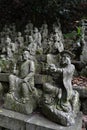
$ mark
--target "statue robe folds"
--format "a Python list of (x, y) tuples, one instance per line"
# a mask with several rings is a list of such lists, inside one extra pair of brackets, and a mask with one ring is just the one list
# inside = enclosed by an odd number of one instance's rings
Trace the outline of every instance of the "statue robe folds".
[(6, 96), (6, 98), (4, 106), (5, 108), (19, 112), (27, 114), (33, 113), (32, 112), (36, 109), (37, 105), (37, 98), (38, 96), (36, 88), (34, 86), (34, 77), (35, 71), (34, 62), (30, 60), (28, 60), (23, 63), (22, 64), (20, 68), (20, 75), (19, 77), (15, 75), (10, 75), (9, 78), (10, 88), (9, 92)]

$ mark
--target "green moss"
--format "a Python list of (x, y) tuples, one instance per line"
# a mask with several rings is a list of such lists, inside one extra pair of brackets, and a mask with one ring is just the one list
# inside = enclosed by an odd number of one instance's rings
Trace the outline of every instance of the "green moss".
[(11, 72), (13, 65), (11, 61), (5, 60), (0, 60), (0, 65), (2, 72)]

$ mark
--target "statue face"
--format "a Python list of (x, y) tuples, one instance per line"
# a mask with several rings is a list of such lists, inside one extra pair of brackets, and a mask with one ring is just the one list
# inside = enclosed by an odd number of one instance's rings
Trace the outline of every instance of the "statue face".
[(29, 41), (30, 43), (34, 41), (33, 40), (32, 36), (29, 36)]
[(34, 29), (34, 33), (38, 33), (38, 28), (35, 27)]
[(64, 65), (68, 65), (70, 62), (70, 57), (66, 55), (63, 55), (62, 60), (62, 64)]
[(54, 41), (59, 41), (60, 39), (57, 33), (56, 35), (55, 33), (54, 37)]
[(21, 32), (18, 32), (18, 36), (20, 37), (21, 36)]
[(29, 52), (28, 51), (24, 51), (23, 55), (23, 59), (26, 60), (29, 58)]

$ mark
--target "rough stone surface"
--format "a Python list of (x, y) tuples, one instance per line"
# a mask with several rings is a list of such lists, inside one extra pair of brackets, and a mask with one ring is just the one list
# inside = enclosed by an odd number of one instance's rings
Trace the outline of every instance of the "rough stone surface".
[(26, 125), (25, 121), (29, 118), (24, 115), (14, 112), (3, 109), (0, 109), (0, 126), (8, 129), (17, 130), (26, 130)]
[(75, 125), (70, 127), (64, 127), (50, 121), (41, 115), (40, 114), (36, 114), (34, 113), (29, 115), (25, 115), (15, 112), (1, 108), (0, 111), (0, 127), (3, 127), (8, 129), (17, 130), (81, 130), (82, 128), (81, 129), (82, 125), (82, 119), (81, 115), (82, 117), (81, 113), (77, 115), (79, 116), (77, 117)]
[(27, 101), (24, 103), (18, 102), (17, 99), (16, 101), (12, 95), (8, 94), (8, 95), (5, 100), (5, 102), (3, 106), (4, 108), (14, 111), (26, 114), (30, 114), (31, 113), (35, 110), (37, 105), (36, 104), (35, 99), (31, 99), (28, 101)]
[(76, 122), (74, 126), (67, 127), (63, 127), (63, 126), (57, 124), (50, 121), (44, 117), (38, 114), (37, 114), (33, 116), (32, 116), (30, 120), (28, 120), (26, 126), (26, 130), (81, 130), (82, 124), (81, 114), (79, 114), (77, 120), (76, 118)]

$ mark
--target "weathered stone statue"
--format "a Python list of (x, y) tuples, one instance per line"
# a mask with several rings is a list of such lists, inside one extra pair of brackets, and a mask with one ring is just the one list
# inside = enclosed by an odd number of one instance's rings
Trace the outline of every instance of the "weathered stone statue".
[(36, 42), (37, 48), (41, 47), (41, 35), (38, 29), (38, 28), (35, 27), (34, 30), (33, 37), (35, 44)]
[(25, 26), (24, 35), (24, 39), (25, 45), (28, 45), (29, 41), (29, 32), (28, 25)]
[(44, 24), (43, 22), (41, 29), (42, 40), (45, 41), (43, 40), (47, 39), (48, 35), (48, 26), (46, 22), (44, 20)]
[(35, 56), (37, 47), (36, 43), (34, 41), (32, 36), (29, 36), (29, 44), (27, 50), (30, 52), (31, 56)]
[(31, 36), (33, 33), (33, 22), (32, 24), (31, 20), (29, 20), (27, 25), (28, 27), (28, 29)]
[(48, 64), (53, 63), (52, 61), (59, 62), (55, 60), (57, 59), (54, 58), (57, 54), (59, 58), (60, 57), (60, 53), (64, 51), (64, 46), (59, 36), (55, 34), (53, 37), (53, 41), (52, 41), (50, 46), (49, 49), (50, 50), (48, 54), (47, 55), (47, 60)]
[(5, 44), (7, 45), (5, 45), (3, 50), (5, 51), (1, 53), (6, 53), (6, 57), (8, 60), (12, 60), (13, 58), (13, 57), (15, 50), (15, 45), (11, 40), (9, 36), (10, 35), (7, 35), (5, 40)]
[(33, 30), (33, 22), (32, 24), (31, 20), (29, 20), (27, 26), (28, 24), (28, 28), (32, 30)]
[(63, 50), (64, 52), (64, 47), (62, 42), (60, 38), (56, 33), (53, 37), (54, 42), (52, 46), (52, 50), (53, 52), (51, 53), (56, 53), (57, 54), (62, 52)]
[(71, 53), (67, 51), (63, 51), (65, 52), (61, 52), (61, 56), (62, 56), (60, 68), (58, 67), (54, 64), (49, 65), (49, 67), (48, 67), (51, 74), (52, 76), (53, 74), (53, 80), (54, 80), (51, 84), (49, 83), (44, 83), (43, 87), (43, 91), (42, 106), (42, 110), (43, 114), (53, 121), (61, 124), (66, 126), (73, 125), (75, 123), (75, 119), (77, 112), (78, 114), (79, 108), (79, 94), (75, 91), (73, 90), (71, 81), (72, 81), (73, 76), (75, 68), (73, 64), (71, 64), (71, 60), (70, 57)]
[(16, 40), (18, 45), (18, 47), (22, 47), (24, 43), (24, 38), (22, 36), (21, 32), (18, 32), (18, 35)]
[(28, 114), (34, 112), (32, 111), (36, 108), (37, 104), (37, 98), (38, 96), (36, 88), (34, 86), (34, 79), (35, 69), (34, 62), (30, 59), (30, 55), (28, 51), (24, 51), (23, 56), (23, 62), (20, 67), (19, 74), (18, 73), (17, 69), (16, 71), (16, 66), (14, 66), (14, 74), (16, 75), (11, 74), (9, 77), (9, 83), (10, 85), (9, 92), (6, 97), (5, 103), (4, 107), (9, 109), (20, 112)]
[(62, 32), (60, 27), (54, 27), (53, 32), (53, 34), (58, 36), (60, 39), (63, 44), (64, 42), (64, 40)]

